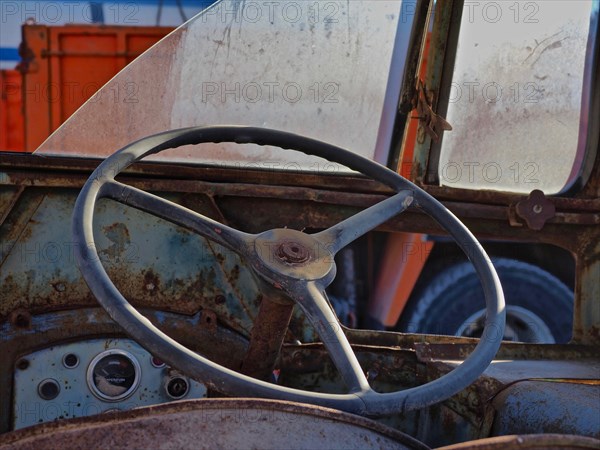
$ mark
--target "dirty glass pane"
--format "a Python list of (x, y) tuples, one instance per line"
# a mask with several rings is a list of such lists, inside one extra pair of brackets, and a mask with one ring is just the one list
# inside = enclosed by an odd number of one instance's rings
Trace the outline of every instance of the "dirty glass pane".
[(525, 193), (538, 188), (548, 194), (560, 192), (579, 171), (582, 151), (585, 146), (585, 123), (580, 128), (580, 117), (587, 117), (588, 86), (584, 84), (584, 72), (590, 68), (585, 64), (591, 15), (598, 5), (588, 0), (574, 1), (465, 2), (451, 90), (449, 96), (447, 119), (454, 128), (443, 136), (438, 172), (440, 184), (459, 188), (499, 190)]
[[(37, 153), (105, 157), (129, 143), (148, 135), (167, 130), (198, 125), (234, 124), (274, 128), (302, 134), (336, 144), (368, 157), (374, 157), (398, 23), (409, 26), (414, 8), (403, 11), (403, 3), (395, 1), (317, 1), (250, 2), (235, 0), (218, 2), (166, 37), (115, 77), (84, 105), (38, 149)], [(258, 167), (288, 169), (331, 170), (332, 166), (299, 153), (264, 147), (229, 144), (207, 144), (198, 149), (187, 148), (162, 153), (153, 157), (217, 164), (259, 163)]]

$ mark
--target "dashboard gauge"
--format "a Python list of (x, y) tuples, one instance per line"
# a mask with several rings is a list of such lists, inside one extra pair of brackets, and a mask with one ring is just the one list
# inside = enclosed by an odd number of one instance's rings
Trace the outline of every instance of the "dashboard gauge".
[(110, 401), (116, 401), (124, 399), (128, 397), (135, 391), (139, 384), (140, 380), (140, 366), (136, 358), (128, 352), (122, 350), (114, 349), (105, 351), (97, 355), (91, 362), (87, 371), (87, 382), (90, 389), (94, 395), (103, 400)]

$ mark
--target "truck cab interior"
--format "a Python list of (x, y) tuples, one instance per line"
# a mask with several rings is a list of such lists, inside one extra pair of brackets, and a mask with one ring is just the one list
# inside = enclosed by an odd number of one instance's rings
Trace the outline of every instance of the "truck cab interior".
[(458, 0), (315, 2), (256, 2), (220, 0), (182, 25), (123, 68), (32, 153), (0, 152), (0, 449), (53, 448), (408, 448), (413, 449), (600, 448), (600, 81), (597, 1), (515, 2), (465, 2)]

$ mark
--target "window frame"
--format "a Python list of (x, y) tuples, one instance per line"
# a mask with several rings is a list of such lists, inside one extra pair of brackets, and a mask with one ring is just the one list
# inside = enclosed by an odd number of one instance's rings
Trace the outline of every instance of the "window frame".
[[(592, 125), (600, 122), (600, 44), (599, 17), (600, 3), (593, 2), (584, 69), (580, 125), (576, 161), (580, 161), (579, 166), (572, 171), (563, 189), (552, 196), (572, 196), (584, 190), (593, 172), (595, 161), (599, 151), (600, 129)], [(465, 0), (436, 0), (436, 19), (433, 25), (431, 40), (432, 44), (429, 50), (429, 59), (434, 61), (433, 67), (428, 67), (425, 82), (427, 89), (440, 94), (434, 97), (433, 109), (440, 117), (446, 117), (448, 109), (462, 16)], [(443, 138), (443, 131), (438, 142), (434, 142), (427, 136), (422, 143), (416, 142), (413, 161), (415, 180), (424, 185), (440, 186), (438, 171)], [(507, 191), (498, 192), (522, 198), (523, 193)], [(463, 189), (444, 185), (444, 189), (453, 190)]]

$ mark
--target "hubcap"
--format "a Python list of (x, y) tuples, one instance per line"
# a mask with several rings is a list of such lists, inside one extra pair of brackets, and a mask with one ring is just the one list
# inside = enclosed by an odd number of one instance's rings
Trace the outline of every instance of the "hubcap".
[[(523, 307), (507, 305), (507, 313), (506, 326), (503, 340), (519, 342), (540, 343), (550, 344), (555, 342), (554, 336), (547, 325), (538, 315)], [(456, 336), (473, 337), (481, 337), (485, 323), (485, 310), (482, 309), (469, 317), (460, 325), (455, 334)]]

